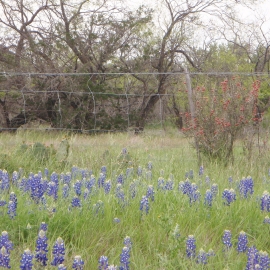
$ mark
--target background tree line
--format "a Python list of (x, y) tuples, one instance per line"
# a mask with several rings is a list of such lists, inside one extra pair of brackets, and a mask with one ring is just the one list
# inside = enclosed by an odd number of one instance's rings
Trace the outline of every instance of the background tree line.
[[(155, 109), (161, 100), (165, 105), (164, 110), (166, 116), (172, 117), (181, 128), (183, 120), (181, 113), (188, 110), (188, 104), (181, 90), (185, 89), (185, 77), (179, 74), (186, 68), (199, 75), (192, 75), (193, 87), (200, 85), (217, 85), (233, 72), (249, 72), (253, 75), (242, 79), (250, 81), (261, 79), (261, 90), (258, 103), (261, 111), (266, 111), (270, 105), (269, 92), (269, 61), (270, 31), (265, 18), (255, 17), (256, 4), (264, 1), (255, 0), (242, 3), (237, 1), (201, 0), (159, 0), (154, 9), (147, 5), (131, 9), (127, 1), (51, 0), (37, 0), (33, 2), (29, 0), (0, 0), (0, 33), (0, 123), (2, 128), (17, 128), (35, 119), (48, 122), (52, 127), (80, 129), (126, 129), (127, 125), (141, 131), (150, 119), (155, 117)], [(241, 21), (241, 9), (254, 11), (254, 20)], [(216, 72), (224, 72), (223, 76), (213, 74)]]

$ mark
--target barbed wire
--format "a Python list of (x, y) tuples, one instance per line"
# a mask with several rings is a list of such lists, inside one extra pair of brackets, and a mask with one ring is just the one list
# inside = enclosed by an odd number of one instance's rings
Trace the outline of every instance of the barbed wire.
[[(84, 76), (88, 75), (89, 76), (98, 75), (102, 76), (111, 75), (122, 75), (120, 76), (127, 75), (183, 75), (187, 73), (183, 71), (167, 72), (113, 72), (101, 73), (97, 72), (91, 73), (76, 73), (78, 72), (72, 73), (46, 73), (24, 72), (7, 72), (3, 71), (5, 72), (0, 72), (0, 76), (6, 76), (4, 77), (11, 76), (59, 76)], [(211, 71), (213, 72), (188, 72), (190, 76), (195, 75), (206, 75), (221, 76), (228, 75), (233, 76), (231, 75), (252, 76), (270, 76), (270, 72), (225, 72), (215, 71), (217, 72)]]

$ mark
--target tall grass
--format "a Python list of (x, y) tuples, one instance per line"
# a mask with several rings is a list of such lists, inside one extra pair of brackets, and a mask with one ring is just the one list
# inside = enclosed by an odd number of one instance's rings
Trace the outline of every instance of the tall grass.
[[(8, 192), (0, 192), (0, 199), (8, 200), (10, 192), (14, 191), (18, 198), (17, 216), (13, 219), (8, 216), (6, 207), (0, 207), (1, 220), (0, 231), (7, 231), (14, 246), (10, 256), (12, 269), (19, 269), (21, 255), (27, 247), (34, 252), (39, 227), (42, 221), (48, 223), (49, 255), (49, 264), (52, 257), (51, 251), (54, 243), (59, 235), (65, 241), (66, 249), (65, 264), (70, 270), (75, 255), (81, 255), (85, 263), (85, 269), (98, 269), (98, 260), (101, 255), (108, 256), (110, 264), (119, 265), (119, 257), (123, 247), (123, 241), (126, 236), (130, 236), (132, 243), (130, 269), (244, 269), (247, 261), (247, 254), (237, 253), (236, 246), (238, 235), (243, 230), (248, 234), (249, 246), (255, 245), (259, 250), (270, 252), (269, 230), (270, 225), (262, 223), (267, 213), (260, 211), (260, 198), (264, 190), (270, 190), (270, 180), (268, 175), (269, 161), (267, 155), (254, 155), (251, 160), (247, 160), (240, 146), (236, 149), (235, 163), (225, 167), (219, 162), (203, 160), (204, 174), (199, 177), (199, 166), (195, 152), (186, 139), (177, 133), (169, 135), (148, 133), (138, 136), (130, 134), (76, 135), (56, 133), (28, 132), (19, 132), (14, 134), (0, 133), (0, 169), (6, 169), (11, 176), (13, 171), (21, 169), (26, 177), (32, 172), (37, 173), (48, 167), (49, 172), (66, 173), (71, 171), (72, 166), (83, 169), (92, 170), (97, 180), (102, 166), (107, 166), (107, 178), (112, 180), (112, 188), (109, 194), (105, 194), (104, 189), (96, 187), (96, 191), (91, 193), (89, 202), (85, 202), (81, 199), (83, 206), (79, 209), (71, 208), (71, 200), (74, 194), (72, 187), (70, 197), (62, 199), (62, 186), (61, 182), (57, 201), (47, 196), (46, 206), (34, 203), (28, 194), (23, 192), (13, 184)], [(188, 235), (195, 235), (197, 251), (202, 248), (206, 251), (213, 249), (216, 255), (209, 258), (207, 265), (196, 264), (196, 259), (186, 258), (185, 243)], [(194, 178), (189, 180), (198, 185), (201, 196), (199, 201), (191, 205), (187, 196), (178, 191), (178, 183), (185, 180), (185, 173), (194, 170)], [(250, 174), (254, 181), (254, 194), (246, 199), (240, 198), (238, 190), (238, 181)], [(121, 203), (115, 195), (116, 179), (119, 174), (126, 175), (126, 169), (133, 167), (133, 173), (126, 178), (123, 187), (126, 202)], [(149, 214), (142, 213), (139, 209), (142, 196), (146, 194), (148, 185), (154, 185), (155, 200), (150, 202)], [(204, 206), (204, 196), (206, 191), (213, 183), (217, 183), (219, 191), (211, 207)], [(223, 204), (222, 193), (225, 188), (232, 188), (236, 189), (237, 199), (229, 207)], [(164, 170), (164, 179), (174, 178), (174, 190), (158, 190), (158, 179), (162, 173)], [(233, 248), (225, 253), (223, 249), (222, 236), (225, 229), (232, 231)], [(70, 146), (67, 157), (59, 158), (57, 154), (62, 140), (67, 140)], [(32, 152), (35, 143), (41, 143), (47, 150), (40, 155)], [(100, 200), (104, 203), (104, 210), (96, 214), (93, 210), (94, 205)], [(130, 197), (129, 188), (133, 181), (138, 189), (135, 198)], [(152, 178), (147, 177), (147, 162), (153, 163)], [(180, 238), (175, 237), (173, 233), (178, 223)], [(139, 177), (136, 170), (140, 165), (143, 169), (143, 176)], [(128, 150), (127, 155), (121, 155), (123, 147)], [(40, 266), (35, 262), (35, 269), (44, 269)], [(232, 184), (227, 180), (231, 175), (233, 179)], [(120, 219), (119, 224), (113, 221), (116, 217)], [(204, 181), (207, 175), (210, 179), (210, 183)], [(46, 269), (56, 269), (48, 265)]]

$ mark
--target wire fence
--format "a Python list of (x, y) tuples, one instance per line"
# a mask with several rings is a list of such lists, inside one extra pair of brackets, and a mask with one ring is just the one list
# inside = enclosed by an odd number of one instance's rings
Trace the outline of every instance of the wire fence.
[[(126, 73), (48, 73), (0, 72), (0, 131), (13, 131), (18, 129), (33, 130), (49, 130), (91, 133), (127, 131), (135, 129), (143, 116), (144, 124), (156, 129), (164, 130), (165, 124), (179, 125), (181, 113), (188, 111), (186, 80), (187, 72), (154, 73), (156, 72)], [(236, 78), (247, 85), (255, 80), (260, 80), (262, 90), (266, 94), (270, 89), (270, 74), (266, 73), (238, 72), (209, 72), (205, 73), (189, 72), (193, 90), (199, 85), (203, 85), (209, 88), (218, 88), (222, 80)]]

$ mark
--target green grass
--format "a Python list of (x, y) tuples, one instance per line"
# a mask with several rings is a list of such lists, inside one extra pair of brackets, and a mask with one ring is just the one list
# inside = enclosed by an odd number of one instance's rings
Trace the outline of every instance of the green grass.
[[(106, 195), (103, 190), (98, 189), (92, 194), (88, 203), (84, 203), (82, 209), (69, 209), (72, 196), (62, 200), (61, 183), (58, 201), (47, 198), (47, 207), (42, 207), (32, 202), (29, 196), (12, 185), (9, 192), (0, 192), (0, 199), (8, 200), (10, 191), (14, 191), (18, 198), (17, 217), (11, 221), (4, 207), (0, 207), (1, 214), (0, 231), (8, 231), (11, 240), (14, 244), (14, 249), (11, 253), (11, 269), (19, 269), (20, 256), (27, 247), (34, 251), (39, 227), (42, 221), (48, 224), (49, 263), (52, 257), (51, 249), (58, 236), (63, 238), (67, 250), (65, 264), (70, 269), (75, 255), (81, 255), (85, 263), (85, 269), (97, 269), (99, 256), (103, 255), (108, 256), (110, 264), (119, 265), (119, 257), (123, 247), (123, 240), (128, 234), (133, 242), (130, 268), (139, 270), (156, 269), (244, 269), (247, 261), (246, 254), (238, 254), (235, 248), (240, 230), (248, 233), (249, 245), (256, 245), (257, 249), (269, 252), (270, 248), (269, 236), (270, 224), (263, 224), (264, 217), (268, 214), (260, 211), (259, 199), (264, 190), (269, 190), (269, 184), (262, 181), (265, 176), (269, 183), (268, 170), (270, 163), (266, 153), (259, 155), (254, 151), (251, 161), (247, 159), (238, 143), (234, 165), (225, 166), (215, 161), (203, 160), (205, 171), (203, 177), (199, 178), (198, 173), (199, 167), (195, 152), (186, 139), (176, 132), (168, 134), (146, 132), (138, 137), (131, 134), (76, 135), (55, 133), (29, 132), (19, 132), (14, 134), (0, 133), (0, 168), (8, 171), (10, 176), (14, 170), (22, 168), (26, 177), (32, 172), (36, 173), (48, 168), (50, 172), (63, 173), (70, 171), (73, 165), (92, 170), (97, 179), (103, 165), (107, 166), (107, 179), (111, 179), (113, 184), (110, 194)], [(241, 200), (237, 191), (237, 200), (229, 206), (223, 205), (222, 191), (229, 186), (228, 177), (232, 176), (234, 180), (233, 188), (237, 189), (237, 181), (250, 174), (255, 181), (253, 197)], [(197, 251), (202, 248), (206, 251), (212, 248), (217, 255), (210, 258), (208, 264), (203, 266), (185, 257), (185, 239), (192, 234), (196, 237)], [(194, 205), (190, 205), (188, 197), (178, 191), (178, 183), (185, 180), (185, 172), (194, 169), (194, 182), (198, 184), (202, 200)], [(123, 189), (125, 193), (127, 204), (121, 205), (115, 196), (116, 178), (120, 173), (125, 174), (127, 168), (132, 166), (134, 170), (132, 177), (126, 179)], [(207, 208), (203, 203), (205, 191), (210, 187), (205, 184), (205, 175), (210, 177), (212, 183), (218, 183), (219, 192), (211, 208)], [(155, 188), (155, 202), (150, 201), (150, 213), (142, 216), (139, 209), (141, 199), (151, 183)], [(157, 182), (163, 168), (165, 181), (173, 174), (174, 179), (174, 190), (164, 192), (157, 189)], [(234, 247), (224, 255), (221, 238), (225, 229), (231, 229)], [(136, 172), (139, 165), (145, 170), (149, 161), (153, 163), (152, 180), (137, 177)], [(58, 158), (62, 140), (69, 141), (68, 155)], [(93, 212), (93, 205), (100, 200), (104, 203), (104, 212), (97, 215)], [(136, 182), (138, 193), (133, 200), (129, 194), (129, 185), (132, 181)], [(181, 236), (178, 240), (173, 237), (173, 231), (178, 223)], [(122, 158), (121, 152), (123, 148), (128, 148), (128, 157)], [(116, 216), (121, 220), (119, 224), (112, 222)], [(56, 207), (56, 213), (51, 212), (52, 207)], [(57, 269), (50, 266), (45, 269)], [(35, 262), (35, 269), (40, 269)], [(40, 147), (36, 150), (37, 142)], [(31, 228), (26, 228), (29, 223)]]

